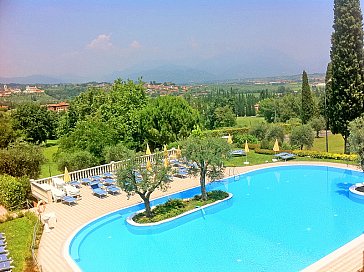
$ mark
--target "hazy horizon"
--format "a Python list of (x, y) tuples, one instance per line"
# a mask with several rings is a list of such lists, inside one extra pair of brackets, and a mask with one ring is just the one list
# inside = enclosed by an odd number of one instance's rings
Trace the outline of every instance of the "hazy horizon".
[(304, 69), (309, 73), (320, 73), (325, 72), (329, 57), (333, 18), (333, 2), (325, 0), (298, 0), (294, 1), (282, 0), (249, 1), (229, 0), (203, 1), (199, 0), (175, 1), (93, 1), (53, 1), (1, 0), (0, 5), (0, 77), (21, 77), (33, 75), (64, 76), (77, 76), (89, 80), (98, 79), (117, 72), (132, 74), (160, 67), (174, 66), (191, 68), (219, 78), (239, 78), (300, 74)]

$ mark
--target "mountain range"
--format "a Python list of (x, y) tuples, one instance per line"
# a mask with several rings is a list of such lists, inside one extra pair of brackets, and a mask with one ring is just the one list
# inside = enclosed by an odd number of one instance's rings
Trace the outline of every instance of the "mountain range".
[[(48, 84), (71, 83), (84, 83), (93, 81), (102, 82), (112, 82), (118, 78), (136, 80), (140, 78), (146, 82), (152, 81), (161, 82), (173, 82), (177, 84), (187, 84), (206, 83), (226, 81), (243, 81), (244, 79), (261, 78), (271, 77), (276, 79), (279, 78), (283, 78), (287, 79), (290, 75), (282, 72), (280, 76), (276, 76), (273, 71), (265, 69), (265, 73), (261, 74), (258, 76), (253, 76), (259, 74), (255, 71), (249, 70), (249, 65), (242, 67), (232, 64), (225, 69), (220, 67), (217, 63), (215, 64), (210, 63), (212, 69), (207, 70), (177, 65), (164, 65), (147, 69), (139, 68), (135, 68), (122, 71), (117, 71), (112, 73), (91, 78), (83, 77), (75, 75), (63, 75), (59, 76), (43, 75), (33, 75), (22, 77), (0, 77), (0, 83), (5, 84), (15, 83), (22, 84)], [(299, 77), (297, 72), (295, 78)]]

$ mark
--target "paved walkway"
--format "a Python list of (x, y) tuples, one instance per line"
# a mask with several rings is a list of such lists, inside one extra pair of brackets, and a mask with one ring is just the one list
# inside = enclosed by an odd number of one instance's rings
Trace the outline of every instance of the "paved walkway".
[[(53, 212), (56, 214), (57, 222), (50, 222), (50, 226), (53, 227), (51, 232), (47, 233), (43, 232), (38, 253), (38, 260), (44, 272), (63, 271), (63, 272), (72, 271), (72, 269), (65, 260), (64, 255), (65, 244), (68, 238), (78, 229), (92, 220), (105, 214), (138, 203), (142, 202), (139, 196), (133, 196), (128, 200), (125, 193), (115, 196), (111, 195), (105, 198), (100, 199), (92, 194), (91, 189), (84, 186), (81, 190), (82, 198), (77, 205), (72, 207), (59, 203), (47, 204), (45, 213)], [(225, 176), (235, 175), (253, 170), (269, 167), (282, 165), (303, 164), (326, 165), (356, 169), (352, 166), (341, 164), (309, 162), (280, 162), (276, 163), (270, 163), (262, 165), (228, 168), (225, 171)], [(166, 192), (155, 191), (151, 197), (155, 198), (190, 188), (199, 186), (199, 182), (197, 178), (191, 178), (183, 179), (175, 178), (171, 184), (171, 188)]]

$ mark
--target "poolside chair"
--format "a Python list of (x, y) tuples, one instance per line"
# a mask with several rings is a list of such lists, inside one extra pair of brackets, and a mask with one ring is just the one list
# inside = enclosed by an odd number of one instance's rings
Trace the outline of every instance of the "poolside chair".
[(0, 240), (6, 240), (6, 238), (4, 233), (0, 233)]
[(0, 246), (0, 254), (8, 253), (8, 249), (7, 251), (6, 248), (3, 246)]
[(94, 183), (96, 184), (92, 184), (91, 187), (92, 190), (94, 195), (98, 196), (99, 198), (104, 197), (108, 196), (107, 195), (107, 192), (104, 190), (100, 188), (98, 183)]
[(279, 159), (284, 159), (286, 161), (287, 159), (291, 159), (295, 158), (295, 155), (291, 153), (286, 152), (283, 152), (276, 154), (273, 156)]
[(4, 254), (0, 254), (0, 262), (11, 261), (12, 261), (12, 259), (8, 257), (8, 253), (2, 253)]
[(246, 156), (246, 154), (244, 150), (240, 149), (238, 150), (234, 150), (230, 152), (230, 155), (235, 156)]
[(0, 246), (4, 246), (4, 248), (7, 244), (5, 240), (0, 240)]
[(65, 196), (61, 199), (62, 203), (67, 204), (70, 206), (73, 204), (77, 204), (77, 199), (75, 197), (69, 196)]
[(89, 178), (82, 178), (81, 181), (82, 185), (83, 184), (89, 185), (91, 183), (91, 179)]
[(107, 186), (106, 188), (107, 192), (113, 194), (113, 195), (121, 193), (119, 192), (122, 190), (118, 187), (114, 185), (110, 185), (112, 186)]
[(3, 262), (0, 263), (0, 270), (1, 272), (10, 271), (15, 267), (11, 265), (12, 261), (11, 259), (11, 261), (7, 261)]
[(105, 178), (112, 178), (115, 176), (113, 174), (109, 172), (106, 172), (101, 175)]
[(80, 189), (77, 188), (71, 185), (67, 185), (69, 184), (65, 185), (64, 184), (64, 188), (66, 192), (67, 196), (75, 197), (79, 197), (81, 196)]
[(50, 189), (53, 197), (53, 199), (56, 203), (59, 199), (60, 201), (66, 194), (65, 192), (56, 188), (52, 186), (49, 186)]
[(102, 179), (102, 177), (98, 175), (95, 175), (90, 178), (93, 180), (98, 180)]
[(69, 184), (70, 185), (75, 186), (73, 187), (80, 188), (81, 187), (81, 183), (79, 181), (73, 180), (74, 181), (70, 181)]
[(103, 180), (103, 184), (107, 186), (116, 185), (116, 180), (109, 178), (107, 178)]
[(64, 180), (60, 178), (52, 178), (52, 180), (54, 187), (56, 187), (58, 189), (62, 189), (65, 184)]
[(189, 173), (188, 174), (188, 169), (184, 167), (179, 167), (176, 174), (174, 176), (181, 178), (187, 178), (187, 177)]

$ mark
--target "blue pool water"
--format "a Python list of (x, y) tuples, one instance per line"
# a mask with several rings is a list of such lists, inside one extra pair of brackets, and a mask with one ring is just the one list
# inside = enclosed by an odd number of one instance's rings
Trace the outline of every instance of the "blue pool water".
[[(260, 271), (298, 271), (313, 263), (363, 233), (364, 229), (364, 204), (355, 202), (348, 198), (348, 189), (352, 184), (364, 181), (364, 173), (344, 169), (316, 166), (286, 166), (263, 169), (210, 184), (207, 189), (221, 189), (234, 194), (232, 199), (205, 210), (205, 214), (198, 212), (179, 220), (161, 229), (150, 229), (140, 232), (126, 224), (125, 219), (132, 213), (144, 207), (139, 205), (115, 212), (97, 220), (83, 228), (72, 240), (69, 251), (71, 256), (83, 271)], [(172, 197), (187, 197), (199, 193), (199, 188), (174, 195)], [(156, 202), (165, 202), (167, 197)]]

